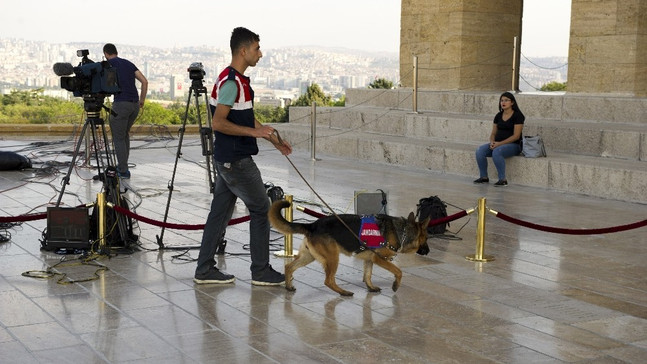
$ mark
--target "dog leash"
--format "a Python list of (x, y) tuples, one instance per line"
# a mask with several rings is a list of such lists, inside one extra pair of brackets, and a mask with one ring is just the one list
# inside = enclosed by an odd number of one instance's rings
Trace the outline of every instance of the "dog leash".
[[(305, 183), (311, 190), (331, 212), (351, 233), (360, 243), (364, 243), (360, 238), (341, 218), (316, 191), (310, 184), (289, 157), (288, 155), (285, 155), (286, 158), (301, 178)], [(278, 140), (281, 145), (284, 145), (283, 141), (278, 131), (279, 130), (274, 129), (273, 134), (276, 134)]]
[[(351, 229), (327, 203), (316, 191), (309, 183), (289, 157), (288, 155), (285, 155), (286, 159), (287, 159), (294, 169), (304, 182), (311, 190), (331, 212), (342, 224), (360, 243), (363, 248), (362, 251), (365, 250), (366, 243)], [(406, 231), (403, 231), (402, 241), (399, 248), (394, 249), (390, 244), (387, 244), (387, 247), (397, 253), (404, 245), (404, 239), (406, 236)], [(282, 145), (284, 145), (283, 141), (278, 131), (279, 130), (274, 129), (273, 134), (276, 134), (278, 142)], [(368, 250), (372, 252), (381, 258), (385, 260), (393, 260), (393, 257), (389, 258), (381, 256), (373, 249)]]

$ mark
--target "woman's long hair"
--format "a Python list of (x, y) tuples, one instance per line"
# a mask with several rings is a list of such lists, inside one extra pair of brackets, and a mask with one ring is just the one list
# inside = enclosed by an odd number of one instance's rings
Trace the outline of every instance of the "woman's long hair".
[(522, 113), (513, 94), (509, 92), (504, 92), (504, 93), (500, 95), (499, 102), (499, 110), (500, 112), (504, 110), (501, 107), (500, 101), (502, 97), (505, 97), (511, 100), (513, 104), (512, 103), (512, 107), (513, 111), (517, 112)]

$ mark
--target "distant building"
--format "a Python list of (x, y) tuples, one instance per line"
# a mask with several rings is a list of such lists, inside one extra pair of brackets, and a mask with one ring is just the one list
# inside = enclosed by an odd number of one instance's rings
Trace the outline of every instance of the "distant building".
[(147, 79), (150, 78), (150, 66), (149, 62), (144, 62), (143, 69), (143, 73), (144, 75)]
[(287, 91), (270, 89), (266, 88), (255, 89), (255, 99), (254, 101), (256, 105), (263, 105), (283, 108), (290, 104), (292, 99), (296, 98), (295, 92), (291, 92)]
[(298, 96), (306, 94), (307, 92), (308, 87), (312, 84), (311, 83), (310, 81), (299, 81), (298, 86), (298, 92), (299, 90)]
[(184, 86), (183, 82), (185, 77), (177, 75), (172, 75), (170, 78), (170, 95), (171, 99), (183, 97), (185, 96)]
[(274, 98), (255, 98), (255, 105), (260, 105), (278, 107), (284, 108), (286, 105), (286, 100), (282, 99)]
[(54, 97), (66, 100), (70, 100), (72, 94), (66, 90), (62, 89), (56, 90), (49, 90), (47, 89), (42, 92), (46, 96)]
[(345, 89), (348, 88), (357, 88), (358, 86), (357, 81), (357, 77), (355, 76), (342, 75), (340, 78), (339, 82), (341, 87)]

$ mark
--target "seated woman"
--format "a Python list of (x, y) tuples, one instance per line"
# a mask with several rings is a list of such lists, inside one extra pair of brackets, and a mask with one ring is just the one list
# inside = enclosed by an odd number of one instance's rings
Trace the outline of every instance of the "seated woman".
[(525, 117), (517, 105), (516, 100), (513, 94), (509, 92), (505, 92), (500, 96), (499, 105), (499, 111), (494, 118), (492, 131), (489, 138), (490, 142), (479, 146), (476, 151), (476, 159), (479, 170), (480, 177), (473, 182), (479, 184), (489, 182), (487, 157), (491, 157), (498, 173), (498, 182), (494, 183), (495, 187), (507, 186), (505, 166), (505, 158), (521, 154), (522, 131)]

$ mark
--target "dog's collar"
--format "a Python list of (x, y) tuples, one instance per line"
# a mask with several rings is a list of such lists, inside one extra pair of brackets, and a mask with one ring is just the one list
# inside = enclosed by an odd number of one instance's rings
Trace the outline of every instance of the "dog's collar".
[[(398, 246), (395, 247), (387, 242), (387, 247), (391, 250), (396, 253), (393, 256), (389, 257), (390, 258), (379, 256), (383, 259), (391, 261), (395, 258), (402, 248), (403, 248), (405, 240), (407, 236), (407, 232), (406, 228), (403, 228), (402, 231), (401, 238), (399, 238), (399, 242)], [(396, 229), (396, 233), (397, 235), (397, 231)]]
[[(404, 246), (405, 242), (407, 238), (407, 226), (406, 221), (405, 223), (403, 219), (401, 219), (397, 221), (401, 225), (400, 227), (395, 229), (396, 233), (396, 235), (398, 231), (402, 231), (402, 232), (399, 237), (398, 247), (394, 248), (390, 246), (388, 247), (390, 248), (396, 252), (399, 252)], [(394, 222), (394, 224), (398, 224), (396, 223)]]
[[(396, 250), (395, 248), (394, 251), (399, 252), (404, 246), (405, 240), (407, 237), (407, 230), (405, 226), (403, 229), (402, 227), (402, 232), (401, 237), (399, 243), (399, 245)], [(390, 247), (392, 246), (388, 246), (392, 249), (394, 249)]]

